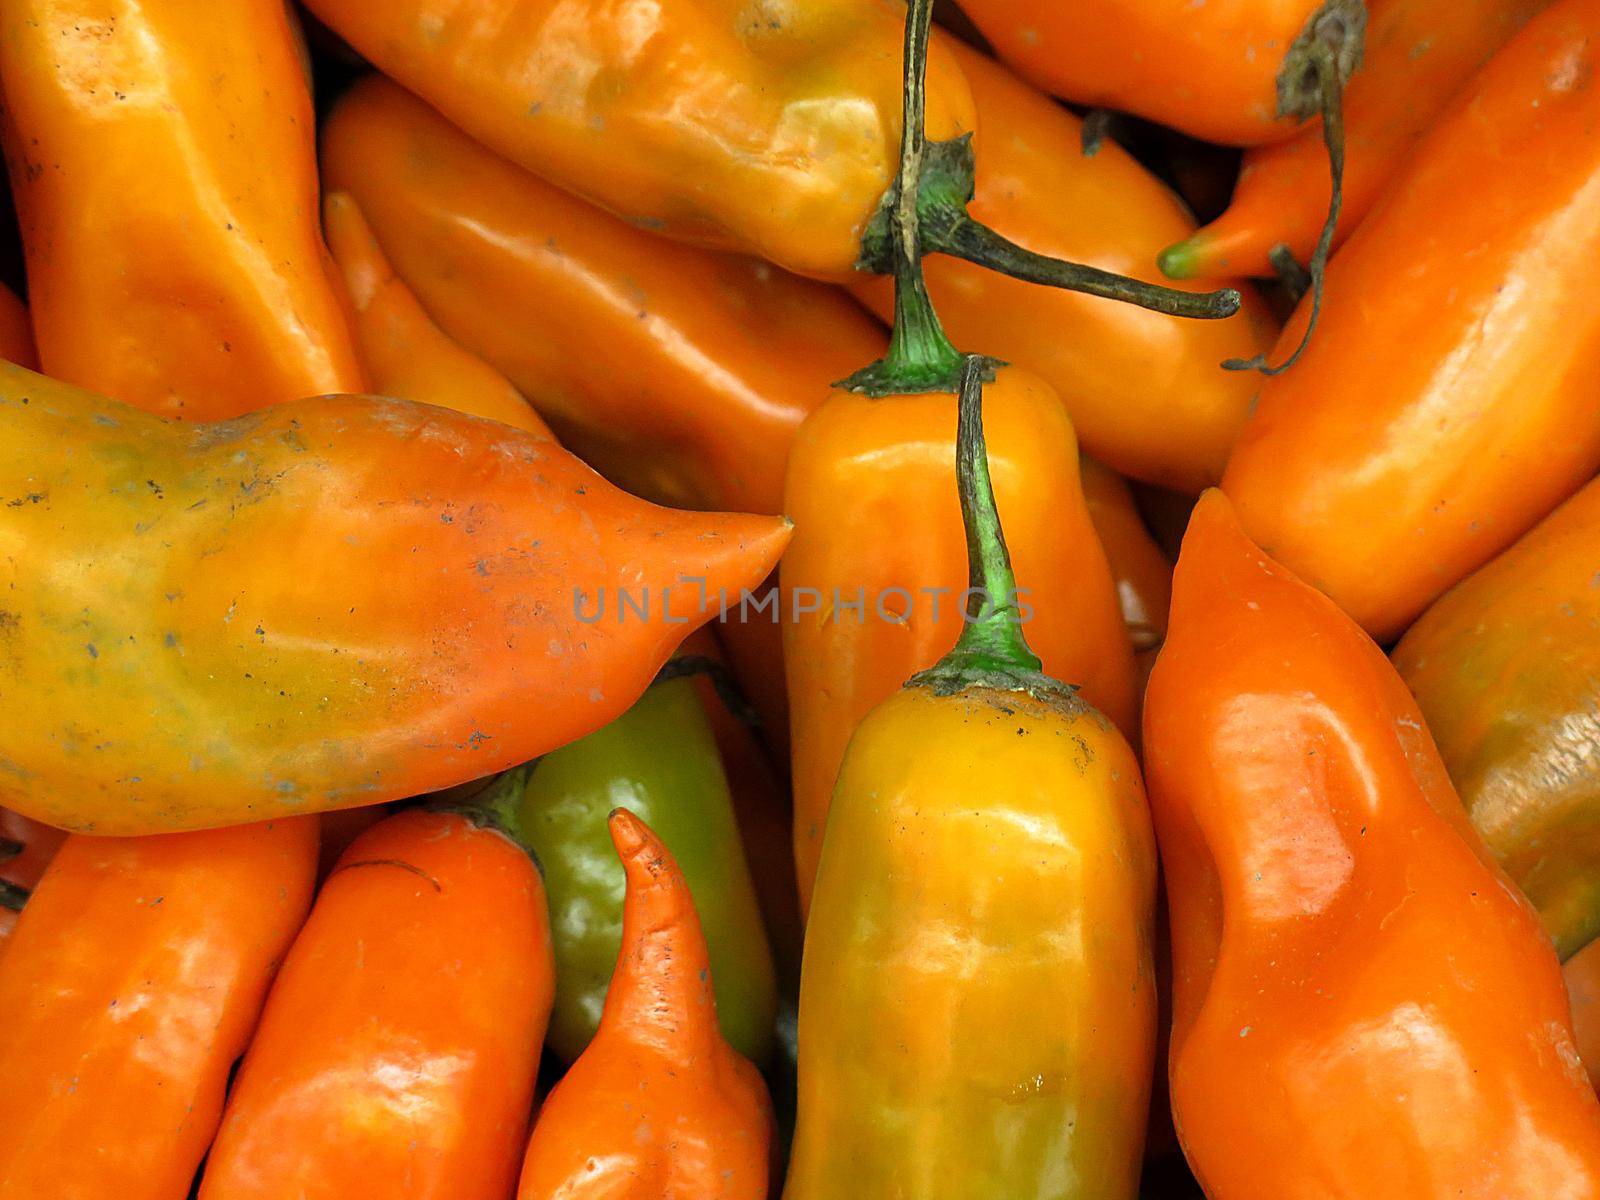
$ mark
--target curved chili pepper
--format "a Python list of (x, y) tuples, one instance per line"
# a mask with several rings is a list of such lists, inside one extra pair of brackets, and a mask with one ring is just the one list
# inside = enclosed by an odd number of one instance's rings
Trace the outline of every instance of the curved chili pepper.
[(789, 535), (781, 518), (695, 515), (657, 508), (620, 493), (563, 450), (509, 427), (422, 405), (342, 395), (286, 404), (230, 423), (206, 426), (162, 420), (0, 363), (0, 533), (24, 563), (4, 601), (0, 692), (29, 698), (0, 729), (0, 802), (55, 825), (110, 834), (204, 827), (247, 818), (377, 803), (475, 779), (571, 741), (625, 711), (685, 634), (707, 618), (686, 575), (737, 591), (767, 576)]
[(0, 947), (14, 929), (21, 907), (38, 883), (66, 837), (64, 832), (31, 820), (7, 809), (0, 808)]
[[(759, 254), (793, 271), (826, 276), (848, 276), (858, 256), (861, 235), (892, 177), (899, 133), (901, 12), (886, 0), (815, 0), (803, 7), (750, 7), (741, 0), (685, 0), (670, 7), (564, 6), (552, 0), (485, 0), (465, 8), (454, 0), (411, 0), (403, 4), (373, 4), (366, 0), (312, 0), (312, 11), (384, 71), (487, 146), (644, 229), (700, 244)], [(930, 123), (937, 137), (954, 137), (973, 128), (970, 97), (958, 68), (941, 52), (931, 64)]]
[[(1068, 291), (1043, 289), (943, 255), (925, 262), (930, 295), (957, 343), (979, 347), (1040, 375), (1059, 392), (1088, 451), (1127, 475), (1192, 492), (1217, 481), (1257, 385), (1250, 378), (1217, 369), (1223, 358), (1252, 356), (1269, 347), (1276, 331), (1257, 298), (1247, 297), (1240, 317), (1227, 321), (1186, 321)], [(1117, 145), (1105, 142), (1091, 159), (1082, 153), (1082, 122), (978, 52), (936, 37), (959, 62), (972, 87), (983, 129), (975, 139), (977, 185), (971, 215), (1037, 252), (1071, 258), (1139, 278), (1160, 278), (1151, 264), (1161, 247), (1192, 232), (1194, 223), (1174, 195)], [(892, 312), (892, 290), (885, 281), (855, 284), (854, 290), (886, 319)]]
[(1494, 865), (1457, 800), (1415, 704), (1381, 652), (1332, 602), (1265, 555), (1244, 535), (1225, 497), (1212, 491), (1197, 506), (1176, 571), (1171, 628), (1147, 694), (1144, 746), (1171, 916), (1175, 977), (1171, 1078), (1175, 1118), (1190, 1165), (1213, 1200), (1308, 1200), (1381, 1194), (1403, 1200), (1465, 1196), (1513, 1200), (1600, 1195), (1600, 1107), (1578, 1060), (1557, 961), (1532, 909)]
[(549, 920), (539, 871), (527, 853), (478, 814), (410, 810), (379, 823), (351, 845), (322, 889), (270, 992), (259, 1026), (231, 1092), (199, 1192), (199, 1200), (390, 1196), (417, 1200), (504, 1200), (516, 1178), (533, 1098), (534, 1080), (554, 986)]
[[(1339, 235), (1355, 230), (1426, 130), (1468, 79), (1549, 0), (1372, 0), (1364, 64), (1346, 88), (1344, 126), (1347, 155)], [(1313, 254), (1330, 202), (1327, 161), (1320, 131), (1314, 128), (1247, 152), (1228, 210), (1198, 232), (1161, 252), (1160, 266), (1169, 277), (1185, 279), (1274, 274), (1271, 252), (1282, 245), (1301, 263)]]
[(310, 906), (317, 856), (317, 822), (310, 817), (203, 832), (135, 838), (73, 837), (64, 842), (0, 956), (0, 1157), (0, 1196), (8, 1200), (171, 1200), (185, 1195), (220, 1119), (229, 1070), (249, 1040), (273, 973)]
[(545, 438), (554, 436), (528, 402), (503, 375), (440, 331), (389, 264), (352, 196), (334, 192), (323, 201), (324, 227), (331, 252), (341, 271), (354, 309), (353, 328), (373, 390), (390, 397), (433, 404), (505, 423)]
[[(1504, 49), (1427, 135), (1381, 208), (1351, 238), (1328, 273), (1323, 329), (1296, 371), (1263, 384), (1257, 407), (1230, 459), (1223, 484), (1245, 527), (1265, 550), (1332, 597), (1379, 641), (1393, 638), (1439, 594), (1505, 547), (1592, 475), (1600, 464), (1600, 423), (1592, 400), (1600, 383), (1600, 310), (1590, 303), (1589, 262), (1600, 253), (1600, 137), (1600, 89), (1588, 83), (1600, 52), (1600, 0), (1562, 0), (1535, 19)], [(1306, 303), (1283, 336), (1292, 345), (1305, 316)]]
[(50, 375), (152, 411), (199, 420), (222, 419), (302, 396), (365, 389), (336, 280), (319, 232), (313, 112), (297, 43), (282, 0), (6, 0), (0, 7), (0, 85), (7, 117), (5, 143), (26, 255), (31, 308), (43, 368)]
[(970, 359), (961, 383), (958, 476), (972, 563), (972, 618), (952, 652), (871, 711), (856, 731), (839, 774), (807, 928), (800, 1010), (799, 1113), (786, 1200), (841, 1200), (845, 1197), (1060, 1197), (1131, 1200), (1137, 1193), (1156, 1031), (1153, 965), (1155, 845), (1134, 755), (1113, 724), (1041, 669), (1028, 647), (984, 455), (980, 362)]
[(545, 1101), (530, 1140), (518, 1191), (520, 1200), (600, 1200), (658, 1200), (662, 1197), (715, 1197), (719, 1200), (761, 1200), (766, 1194), (772, 1115), (763, 1080), (750, 1062), (736, 1053), (720, 1035), (710, 964), (689, 887), (665, 845), (631, 812), (619, 808), (608, 819), (610, 835), (627, 877), (621, 949), (596, 1036)]
[(1600, 729), (1600, 596), (1595, 586), (1600, 528), (1600, 484), (1591, 483), (1522, 539), (1436, 602), (1404, 637), (1394, 652), (1394, 663), (1417, 700), (1473, 822), (1500, 863), (1538, 909), (1564, 958), (1600, 936), (1600, 766), (1593, 751)]
[(31, 321), (27, 310), (20, 299), (7, 287), (0, 285), (0, 358), (30, 369), (36, 369), (38, 364)]
[(692, 682), (679, 679), (654, 684), (627, 712), (599, 730), (543, 757), (506, 781), (514, 823), (543, 864), (552, 913), (558, 979), (550, 1031), (550, 1047), (567, 1062), (577, 1058), (596, 1033), (623, 935), (625, 878), (605, 830), (609, 812), (621, 803), (649, 823), (672, 848), (695, 898), (717, 984), (718, 1011), (724, 1036), (738, 1052), (760, 1063), (771, 1055), (777, 995), (771, 956), (715, 742)]
[(1292, 135), (1301, 121), (1319, 113), (1313, 44), (1322, 40), (1331, 50), (1342, 81), (1360, 64), (1365, 4), (1360, 0), (1251, 0), (1232, 3), (1195, 4), (1192, 0), (1101, 0), (1068, 6), (1041, 0), (959, 0), (963, 9), (1006, 62), (1040, 87), (1075, 103), (1135, 113), (1209, 141), (1244, 146), (1275, 142)]
[(886, 338), (875, 321), (834, 289), (782, 274), (756, 261), (684, 247), (651, 237), (531, 176), (476, 144), (420, 101), (379, 77), (360, 82), (339, 102), (323, 133), (322, 156), (327, 184), (353, 195), (397, 272), (447, 334), (506, 374), (552, 423), (563, 443), (617, 483), (662, 504), (773, 513), (781, 511), (783, 470), (795, 428), (827, 396), (829, 384), (883, 351)]

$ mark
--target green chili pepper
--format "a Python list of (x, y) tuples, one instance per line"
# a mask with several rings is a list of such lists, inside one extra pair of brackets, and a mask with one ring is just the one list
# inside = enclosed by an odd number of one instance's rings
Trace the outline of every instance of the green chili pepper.
[(607, 832), (607, 815), (620, 806), (640, 816), (665, 842), (686, 875), (708, 944), (720, 1025), (729, 1043), (760, 1065), (773, 1048), (777, 1000), (773, 963), (717, 747), (693, 682), (678, 679), (655, 684), (627, 713), (596, 732), (547, 755), (523, 770), (514, 819), (542, 863), (549, 900), (557, 971), (556, 996), (548, 1034), (550, 1048), (565, 1061), (574, 1060), (594, 1035), (621, 942), (624, 874)]

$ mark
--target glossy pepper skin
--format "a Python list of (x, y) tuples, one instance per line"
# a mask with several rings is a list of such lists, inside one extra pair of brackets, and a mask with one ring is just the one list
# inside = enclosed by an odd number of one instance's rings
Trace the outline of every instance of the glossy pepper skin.
[(1595, 548), (1600, 537), (1600, 485), (1591, 483), (1513, 546), (1444, 595), (1410, 629), (1394, 651), (1393, 661), (1419, 704), (1472, 821), (1500, 863), (1538, 909), (1564, 958), (1600, 936), (1600, 769), (1592, 750), (1600, 729), (1600, 596), (1595, 587)]
[(32, 313), (43, 370), (55, 377), (154, 412), (197, 420), (223, 419), (302, 396), (365, 389), (331, 262), (320, 238), (313, 115), (303, 66), (285, 5), (278, 0), (6, 0), (0, 7), (0, 84), (6, 116), (5, 147), (26, 255)]
[[(657, 508), (620, 493), (567, 453), (512, 428), (432, 407), (343, 395), (287, 404), (225, 424), (197, 425), (160, 419), (3, 364), (0, 371), (0, 533), (22, 565), (4, 604), (10, 651), (0, 662), (0, 692), (29, 697), (0, 732), (0, 756), (10, 762), (0, 801), (37, 820), (96, 833), (145, 833), (388, 801), (477, 778), (582, 736), (627, 709), (685, 634), (701, 621), (693, 587), (674, 586), (685, 573), (737, 588), (766, 577), (789, 534), (780, 518), (693, 515)], [(619, 587), (650, 600), (648, 618), (622, 607)]]
[(1154, 839), (1133, 752), (1112, 723), (1040, 669), (1031, 652), (995, 507), (984, 447), (978, 362), (968, 359), (963, 368), (957, 473), (971, 555), (972, 580), (993, 602), (965, 626), (955, 649), (871, 712), (852, 737), (835, 792), (807, 930), (799, 1018), (799, 1111), (785, 1200), (840, 1200), (866, 1195), (923, 1200), (1035, 1197), (1039, 1200), (1131, 1200), (1137, 1193), (1154, 1051), (1156, 1004), (1152, 956), (1156, 868)]
[(31, 322), (27, 309), (19, 298), (8, 288), (0, 284), (0, 358), (30, 369), (36, 369), (38, 364)]
[[(1344, 99), (1345, 162), (1339, 240), (1359, 225), (1435, 118), (1473, 74), (1549, 0), (1371, 0), (1362, 69), (1351, 78)], [(1328, 211), (1330, 192), (1328, 161), (1319, 125), (1287, 139), (1247, 151), (1228, 209), (1219, 218), (1161, 255), (1162, 270), (1178, 278), (1222, 278), (1241, 275), (1272, 276), (1269, 252), (1282, 243), (1304, 264), (1312, 255)]]
[(514, 1186), (533, 1101), (534, 1080), (555, 984), (548, 915), (539, 870), (524, 849), (468, 814), (414, 809), (389, 818), (354, 841), (322, 889), (273, 986), (208, 1159), (198, 1200), (297, 1197), (405, 1196), (410, 1200), (504, 1200)]
[(129, 839), (69, 837), (50, 866), (0, 957), (0, 1079), (0, 1196), (8, 1200), (172, 1200), (185, 1196), (219, 1121), (230, 1067), (248, 1043), (272, 975), (310, 906), (317, 854), (317, 822), (310, 817), (210, 831)]
[(960, 0), (962, 9), (1010, 66), (1041, 88), (1076, 104), (1134, 113), (1208, 141), (1248, 147), (1289, 137), (1309, 111), (1281, 112), (1281, 78), (1297, 41), (1324, 12), (1352, 14), (1362, 6), (1349, 0), (1233, 0), (1197, 5), (1191, 0), (1100, 0), (1074, 5), (1037, 0)]
[[(1393, 639), (1438, 595), (1509, 544), (1591, 477), (1600, 463), (1600, 425), (1592, 398), (1600, 388), (1600, 313), (1589, 302), (1589, 263), (1600, 251), (1600, 137), (1600, 89), (1590, 83), (1600, 49), (1600, 0), (1562, 0), (1528, 23), (1434, 125), (1385, 199), (1330, 264), (1322, 323), (1296, 368), (1263, 383), (1256, 409), (1228, 463), (1223, 485), (1247, 531), (1266, 551), (1334, 599), (1380, 642)], [(1304, 301), (1281, 346), (1294, 346), (1306, 315)]]
[[(930, 294), (951, 337), (960, 345), (979, 347), (1041, 376), (1060, 393), (1086, 450), (1125, 475), (1192, 492), (1217, 481), (1257, 385), (1249, 376), (1219, 369), (1225, 358), (1253, 356), (1269, 347), (1277, 331), (1257, 297), (1246, 293), (1241, 313), (1222, 321), (1189, 321), (1069, 291), (1041, 288), (954, 258), (939, 256), (924, 261)], [(976, 192), (970, 214), (1026, 248), (1146, 280), (1159, 279), (1154, 257), (1163, 246), (1192, 234), (1195, 225), (1180, 200), (1121, 147), (1107, 140), (1091, 158), (1082, 153), (1082, 121), (988, 58), (947, 38), (934, 39), (958, 60), (971, 85), (980, 120), (976, 149)], [(892, 311), (892, 290), (888, 281), (863, 281), (853, 287), (886, 320)]]
[(492, 154), (394, 84), (376, 77), (357, 84), (339, 103), (325, 129), (322, 154), (326, 180), (355, 197), (390, 261), (430, 314), (453, 338), (506, 374), (552, 423), (564, 443), (610, 479), (646, 498), (683, 507), (778, 513), (788, 449), (801, 420), (828, 397), (830, 384), (882, 352), (887, 339), (874, 320), (834, 289), (779, 273), (766, 263), (665, 243), (576, 199)]
[(628, 878), (621, 949), (597, 1035), (544, 1102), (530, 1140), (519, 1185), (518, 1200), (659, 1200), (663, 1197), (714, 1197), (718, 1200), (762, 1200), (766, 1195), (772, 1116), (764, 1082), (751, 1063), (734, 1051), (720, 1035), (710, 965), (688, 884), (665, 845), (632, 812), (618, 808), (607, 824)]
[(557, 980), (550, 1046), (564, 1061), (574, 1061), (596, 1033), (623, 939), (626, 875), (607, 834), (608, 814), (620, 804), (647, 822), (672, 849), (696, 902), (716, 983), (722, 1033), (736, 1050), (759, 1063), (771, 1053), (777, 999), (771, 955), (715, 740), (692, 681), (679, 679), (654, 684), (625, 714), (588, 736), (546, 755), (530, 767), (515, 806), (515, 822), (544, 868), (552, 912)]
[(547, 439), (554, 436), (529, 403), (503, 375), (440, 330), (387, 261), (354, 199), (346, 193), (334, 193), (325, 198), (323, 221), (329, 247), (340, 270), (354, 310), (353, 329), (372, 389), (378, 394), (444, 407), (508, 424)]
[[(647, 9), (622, 4), (572, 5), (552, 0), (417, 0), (403, 5), (354, 0), (313, 0), (312, 11), (382, 70), (484, 144), (555, 184), (588, 199), (641, 228), (693, 243), (756, 254), (801, 274), (842, 278), (852, 271), (864, 229), (891, 181), (899, 138), (902, 10), (889, 0), (816, 0), (803, 6), (752, 7), (740, 0), (698, 0)], [(929, 67), (930, 136), (953, 138), (972, 129), (971, 100), (958, 67), (941, 53)]]
[[(21, 903), (38, 883), (66, 837), (63, 832), (6, 809), (0, 809), (0, 885), (11, 885), (0, 890), (22, 889), (20, 893), (11, 893), (7, 899)], [(19, 913), (10, 903), (0, 902), (0, 947), (14, 929)]]
[[(931, 666), (954, 645), (962, 627), (967, 555), (955, 484), (956, 400), (945, 392), (875, 398), (842, 392), (805, 422), (790, 457), (785, 506), (797, 529), (781, 567), (784, 649), (790, 703), (797, 873), (803, 903), (808, 903), (840, 761), (858, 723), (916, 672)], [(1036, 376), (1006, 367), (986, 391), (991, 466), (1024, 600), (1033, 610), (1025, 632), (1050, 675), (1079, 682), (1087, 700), (1127, 729), (1134, 725), (1133, 657), (1106, 558), (1089, 518), (1078, 478), (1078, 449), (1071, 421), (1056, 394)], [(865, 601), (859, 612), (834, 606), (855, 600), (859, 589)]]
[(1413, 701), (1381, 652), (1332, 602), (1266, 556), (1244, 535), (1223, 495), (1212, 492), (1197, 508), (1176, 570), (1171, 629), (1147, 693), (1144, 747), (1172, 923), (1175, 987), (1170, 1081), (1176, 1122), (1190, 1165), (1213, 1200), (1369, 1198), (1375, 1181), (1395, 1200), (1543, 1200), (1600, 1195), (1600, 1111), (1578, 1058), (1557, 960), (1534, 912), (1495, 865), (1468, 822)]

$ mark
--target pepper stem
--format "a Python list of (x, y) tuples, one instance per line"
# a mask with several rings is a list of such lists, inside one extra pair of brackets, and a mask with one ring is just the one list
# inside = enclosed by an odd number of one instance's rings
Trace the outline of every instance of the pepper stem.
[(982, 388), (993, 362), (978, 355), (964, 358), (960, 380), (956, 450), (956, 474), (969, 558), (969, 584), (966, 594), (966, 620), (956, 646), (935, 666), (913, 677), (906, 686), (927, 686), (942, 695), (975, 686), (1058, 696), (1076, 689), (1044, 676), (1040, 659), (1031, 651), (1022, 629), (1024, 614), (993, 491), (982, 420)]
[(542, 865), (523, 831), (520, 814), (520, 803), (529, 779), (539, 760), (535, 759), (482, 780), (434, 794), (424, 806), (432, 810), (457, 814), (480, 827), (494, 830), (523, 849), (543, 873)]
[(921, 264), (922, 250), (918, 202), (925, 152), (925, 76), (933, 0), (910, 0), (904, 38), (903, 120), (899, 171), (886, 201), (891, 259), (895, 288), (895, 317), (887, 355), (836, 385), (847, 390), (875, 395), (952, 390), (962, 358), (943, 330), (928, 294)]
[(1294, 366), (1308, 348), (1319, 321), (1325, 291), (1325, 273), (1342, 210), (1345, 149), (1343, 94), (1348, 75), (1359, 66), (1365, 29), (1365, 6), (1358, 0), (1330, 0), (1301, 39), (1302, 76), (1313, 79), (1322, 119), (1323, 140), (1329, 160), (1331, 191), (1328, 213), (1306, 271), (1312, 306), (1302, 339), (1285, 361), (1272, 367), (1266, 355), (1223, 361), (1223, 368), (1235, 371), (1256, 370), (1267, 376), (1277, 376)]

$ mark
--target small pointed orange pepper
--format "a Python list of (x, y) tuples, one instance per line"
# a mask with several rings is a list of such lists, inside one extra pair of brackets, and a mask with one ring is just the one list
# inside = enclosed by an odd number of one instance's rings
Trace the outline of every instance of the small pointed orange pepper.
[(331, 252), (341, 271), (354, 311), (353, 328), (372, 390), (382, 395), (436, 405), (502, 422), (546, 438), (552, 437), (548, 427), (514, 386), (490, 365), (458, 344), (434, 323), (386, 259), (353, 197), (337, 191), (324, 199), (324, 227)]
[[(1467, 80), (1549, 0), (1372, 0), (1363, 67), (1349, 80), (1344, 99), (1345, 162), (1340, 220), (1335, 247), (1360, 224), (1427, 129)], [(1331, 201), (1328, 165), (1320, 128), (1308, 128), (1285, 140), (1248, 150), (1229, 205), (1221, 217), (1160, 254), (1161, 269), (1173, 278), (1207, 279), (1274, 274), (1268, 253), (1282, 244), (1303, 264), (1312, 256)]]
[(720, 1034), (705, 944), (686, 882), (669, 852), (644, 823), (626, 809), (616, 809), (609, 818), (611, 836), (626, 873), (622, 947), (596, 1036), (543, 1104), (530, 1140), (519, 1186), (519, 1200), (658, 1200), (668, 1197), (762, 1200), (766, 1195), (772, 1118), (765, 1084), (753, 1065), (733, 1051)]

